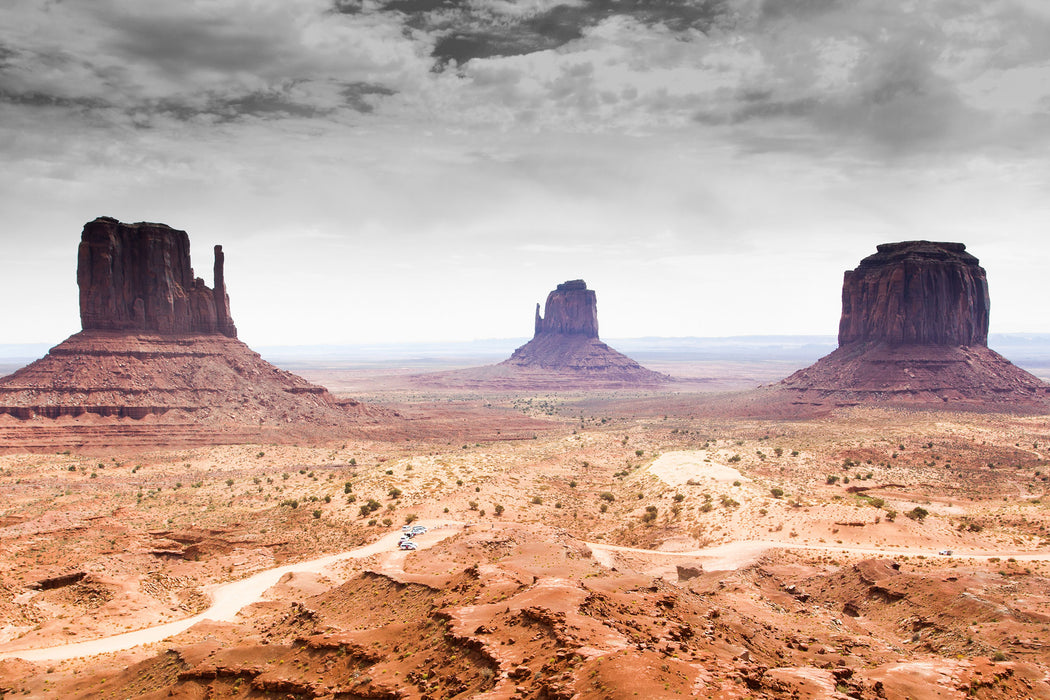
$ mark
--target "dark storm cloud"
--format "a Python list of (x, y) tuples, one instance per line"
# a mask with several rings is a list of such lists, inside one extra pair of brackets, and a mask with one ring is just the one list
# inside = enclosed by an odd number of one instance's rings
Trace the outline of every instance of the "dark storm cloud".
[(32, 91), (24, 92), (16, 92), (0, 89), (0, 103), (39, 108), (52, 108), (86, 110), (95, 110), (111, 107), (108, 103), (98, 98), (77, 98)]
[[(408, 26), (436, 36), (432, 55), (440, 66), (453, 61), (460, 65), (473, 59), (521, 55), (558, 48), (583, 37), (586, 30), (612, 17), (630, 18), (646, 26), (661, 25), (675, 32), (693, 30), (706, 31), (729, 16), (729, 0), (587, 0), (554, 4), (548, 8), (508, 15), (480, 2), (460, 2), (452, 0), (392, 0), (380, 4), (381, 11), (402, 13)], [(362, 3), (351, 0), (336, 0), (335, 9), (341, 13), (356, 14), (364, 11)]]
[(361, 82), (346, 84), (341, 91), (347, 105), (356, 111), (363, 113), (372, 113), (375, 108), (374, 103), (376, 97), (382, 97), (394, 95), (395, 91), (383, 86)]

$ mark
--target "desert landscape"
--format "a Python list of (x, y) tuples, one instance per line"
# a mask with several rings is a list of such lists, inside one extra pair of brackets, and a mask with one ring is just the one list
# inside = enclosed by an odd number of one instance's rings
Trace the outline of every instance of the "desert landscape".
[(0, 700), (1050, 700), (1050, 317), (1045, 279), (1050, 250), (1050, 3), (1031, 0), (888, 2), (872, 0), (110, 0), (0, 2), (0, 475)]
[[(960, 314), (927, 316), (926, 308), (944, 306), (960, 285), (942, 284), (902, 313), (910, 326), (932, 330), (904, 345), (889, 341), (895, 327), (878, 311), (903, 292), (875, 283), (883, 298), (854, 297), (848, 274), (839, 350), (780, 382), (761, 383), (767, 368), (737, 364), (758, 388), (733, 392), (698, 379), (648, 370), (597, 341), (597, 306), (582, 280), (553, 291), (531, 344), (513, 354), (511, 368), (402, 373), (313, 368), (307, 380), (277, 369), (236, 340), (217, 255), (215, 293), (198, 281), (191, 287), (219, 300), (226, 323), (159, 329), (152, 319), (200, 318), (179, 301), (190, 287), (187, 245), (144, 276), (154, 258), (135, 252), (185, 239), (170, 227), (100, 219), (85, 225), (79, 260), (83, 330), (38, 362), (3, 378), (0, 544), (0, 691), (5, 697), (368, 698), (989, 698), (1050, 697), (1050, 514), (1050, 434), (1045, 383), (987, 349), (987, 313), (980, 304), (962, 302)], [(967, 275), (983, 299), (983, 271), (957, 248), (925, 243), (875, 266), (890, 278), (907, 263), (912, 280)], [(148, 281), (143, 288), (112, 286), (83, 272), (102, 251), (118, 278)], [(853, 384), (827, 369), (848, 349)], [(931, 366), (952, 353), (972, 358), (949, 372)], [(860, 352), (852, 335), (858, 314), (869, 326)], [(155, 309), (127, 322), (114, 309)], [(356, 388), (351, 396), (322, 387)]]

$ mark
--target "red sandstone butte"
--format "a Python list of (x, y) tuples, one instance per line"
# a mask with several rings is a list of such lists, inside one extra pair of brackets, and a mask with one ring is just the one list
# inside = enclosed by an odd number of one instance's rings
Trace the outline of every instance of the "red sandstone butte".
[(900, 404), (914, 407), (988, 410), (993, 409), (1045, 411), (1050, 397), (1050, 386), (987, 348), (990, 303), (985, 271), (961, 243), (913, 241), (878, 245), (877, 253), (863, 259), (857, 268), (844, 274), (838, 349), (773, 386), (756, 390), (757, 404), (780, 405), (781, 413), (790, 412), (789, 404), (803, 409), (875, 403)]
[(80, 292), (80, 313), (83, 330), (155, 331), (163, 334), (218, 333), (234, 339), (237, 334), (231, 315), (224, 280), (224, 257), (221, 246), (214, 246), (214, 289), (207, 288), (203, 279), (195, 277), (190, 262), (190, 242), (186, 232), (155, 223), (124, 224), (110, 217), (101, 217), (85, 225), (78, 253), (77, 279)]
[(510, 358), (496, 365), (423, 375), (413, 378), (413, 384), (459, 388), (522, 390), (592, 389), (623, 388), (661, 384), (672, 381), (670, 377), (648, 369), (599, 340), (596, 295), (583, 280), (573, 280), (560, 284), (548, 295), (542, 317), (537, 303), (534, 339), (515, 350)]
[(195, 276), (190, 265), (189, 238), (185, 232), (157, 223), (126, 224), (103, 216), (84, 226), (78, 254), (78, 279), (83, 330), (51, 349), (45, 357), (0, 380), (0, 442), (9, 447), (44, 448), (65, 445), (113, 445), (236, 442), (266, 434), (267, 439), (281, 439), (280, 433), (312, 434), (321, 429), (340, 429), (359, 422), (366, 414), (381, 418), (389, 413), (332, 397), (327, 390), (268, 363), (237, 338), (224, 281), (224, 258), (220, 245), (214, 251), (214, 289)]

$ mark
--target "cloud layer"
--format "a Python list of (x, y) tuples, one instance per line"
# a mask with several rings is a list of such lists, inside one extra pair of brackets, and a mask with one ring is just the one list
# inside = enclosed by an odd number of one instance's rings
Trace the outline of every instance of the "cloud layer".
[[(271, 329), (275, 312), (304, 340), (332, 332), (333, 307), (390, 290), (358, 311), (340, 338), (405, 339), (519, 335), (526, 332), (531, 305), (558, 281), (583, 276), (603, 296), (603, 329), (615, 335), (835, 332), (840, 275), (879, 243), (904, 237), (964, 239), (989, 268), (996, 310), (992, 330), (1035, 330), (1024, 307), (1036, 293), (1026, 283), (1033, 261), (1048, 255), (1050, 165), (1041, 157), (1050, 134), (1050, 10), (1037, 0), (9, 0), (0, 8), (0, 201), (8, 220), (0, 292), (15, 299), (20, 288), (44, 289), (27, 307), (7, 308), (9, 341), (53, 338), (48, 319), (61, 318), (63, 330), (76, 330), (71, 259), (80, 225), (98, 215), (162, 221), (189, 231), (198, 249), (218, 241), (227, 245), (237, 318), (247, 337)], [(659, 299), (695, 299), (691, 315)], [(306, 297), (332, 304), (304, 311)], [(525, 330), (508, 314), (524, 308)]]

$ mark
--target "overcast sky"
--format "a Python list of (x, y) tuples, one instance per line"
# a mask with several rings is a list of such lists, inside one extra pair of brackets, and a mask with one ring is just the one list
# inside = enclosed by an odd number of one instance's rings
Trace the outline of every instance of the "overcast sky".
[(1044, 0), (443, 0), (5, 0), (0, 8), (0, 237), (0, 343), (57, 342), (79, 329), (75, 273), (77, 244), (84, 223), (102, 214), (126, 221), (158, 221), (189, 232), (196, 270), (211, 284), (211, 245), (223, 243), (233, 317), (249, 345), (454, 340), (531, 335), (533, 307), (559, 282), (581, 277), (597, 292), (602, 337), (836, 333), (843, 273), (883, 242), (920, 239), (963, 241), (989, 273), (993, 332), (1050, 332), (1050, 150), (1050, 4)]

